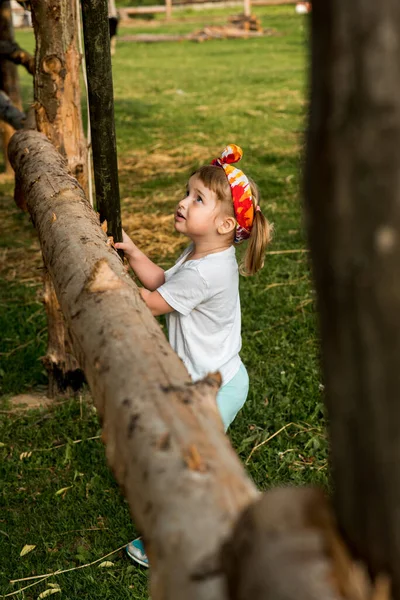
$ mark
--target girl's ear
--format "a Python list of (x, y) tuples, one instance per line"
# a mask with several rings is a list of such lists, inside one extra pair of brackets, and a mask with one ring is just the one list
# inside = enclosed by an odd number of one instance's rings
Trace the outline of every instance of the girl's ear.
[(218, 227), (217, 230), (219, 234), (223, 235), (231, 233), (235, 228), (236, 226), (236, 221), (234, 217), (230, 216), (226, 217), (225, 217)]

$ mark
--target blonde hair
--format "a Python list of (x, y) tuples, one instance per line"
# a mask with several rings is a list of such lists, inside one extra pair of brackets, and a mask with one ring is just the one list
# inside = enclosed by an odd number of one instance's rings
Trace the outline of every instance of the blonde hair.
[[(256, 274), (264, 265), (266, 247), (272, 241), (273, 226), (260, 210), (255, 210), (259, 204), (260, 196), (258, 188), (254, 181), (248, 177), (250, 184), (255, 212), (253, 225), (250, 236), (247, 241), (247, 247), (242, 261), (240, 265), (240, 270), (241, 274), (246, 276)], [(198, 169), (195, 173), (206, 187), (216, 194), (217, 200), (223, 204), (228, 216), (235, 216), (230, 185), (226, 176), (225, 172), (221, 167), (212, 165), (204, 165)], [(235, 231), (232, 235), (232, 244), (234, 241)]]

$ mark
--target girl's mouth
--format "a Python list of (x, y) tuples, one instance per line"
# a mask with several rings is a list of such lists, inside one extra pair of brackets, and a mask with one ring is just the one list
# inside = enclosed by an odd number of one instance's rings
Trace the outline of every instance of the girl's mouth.
[(185, 218), (180, 211), (177, 211), (175, 215), (175, 220), (177, 221), (181, 221), (186, 220)]

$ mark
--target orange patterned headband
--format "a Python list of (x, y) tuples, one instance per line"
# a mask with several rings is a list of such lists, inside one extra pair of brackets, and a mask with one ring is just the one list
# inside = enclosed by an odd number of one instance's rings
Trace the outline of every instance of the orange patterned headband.
[[(237, 222), (235, 238), (235, 244), (249, 238), (254, 221), (255, 212), (249, 180), (242, 171), (230, 165), (237, 162), (242, 158), (243, 152), (241, 148), (234, 144), (229, 144), (223, 151), (220, 158), (214, 159), (211, 164), (222, 167), (227, 177), (231, 190), (235, 216)], [(256, 210), (260, 210), (257, 205)]]

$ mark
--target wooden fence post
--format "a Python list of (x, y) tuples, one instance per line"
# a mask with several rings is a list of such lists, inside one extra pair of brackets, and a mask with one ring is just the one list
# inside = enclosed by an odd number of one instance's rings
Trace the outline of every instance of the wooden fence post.
[(108, 234), (114, 237), (114, 241), (122, 241), (122, 235), (117, 155), (114, 116), (114, 106), (112, 72), (108, 18), (108, 0), (82, 0), (82, 9), (88, 88), (90, 119), (92, 138), (93, 160), (97, 208), (101, 221), (107, 220)]
[[(35, 0), (32, 4), (32, 17), (36, 42), (34, 88), (36, 123), (38, 130), (46, 135), (67, 161), (70, 172), (86, 190), (87, 185), (86, 145), (83, 130), (81, 114), (79, 70), (80, 60), (77, 42), (76, 0)], [(44, 362), (48, 375), (48, 397), (79, 388), (83, 381), (83, 374), (71, 351), (70, 344), (62, 315), (52, 282), (45, 270), (44, 275), (44, 302), (46, 307), (48, 330), (48, 345)]]
[(321, 0), (313, 3), (311, 18), (312, 28), (312, 80), (305, 183), (307, 219), (321, 326), (323, 364), (331, 448), (331, 461), (335, 505), (340, 527), (355, 554), (365, 560), (372, 573), (387, 572), (393, 579), (393, 598), (400, 599), (400, 404), (400, 273), (400, 75), (398, 50), (400, 46), (400, 13), (398, 0), (354, 3), (347, 0)]
[(172, 18), (172, 0), (165, 0), (166, 15), (166, 19), (169, 20)]

